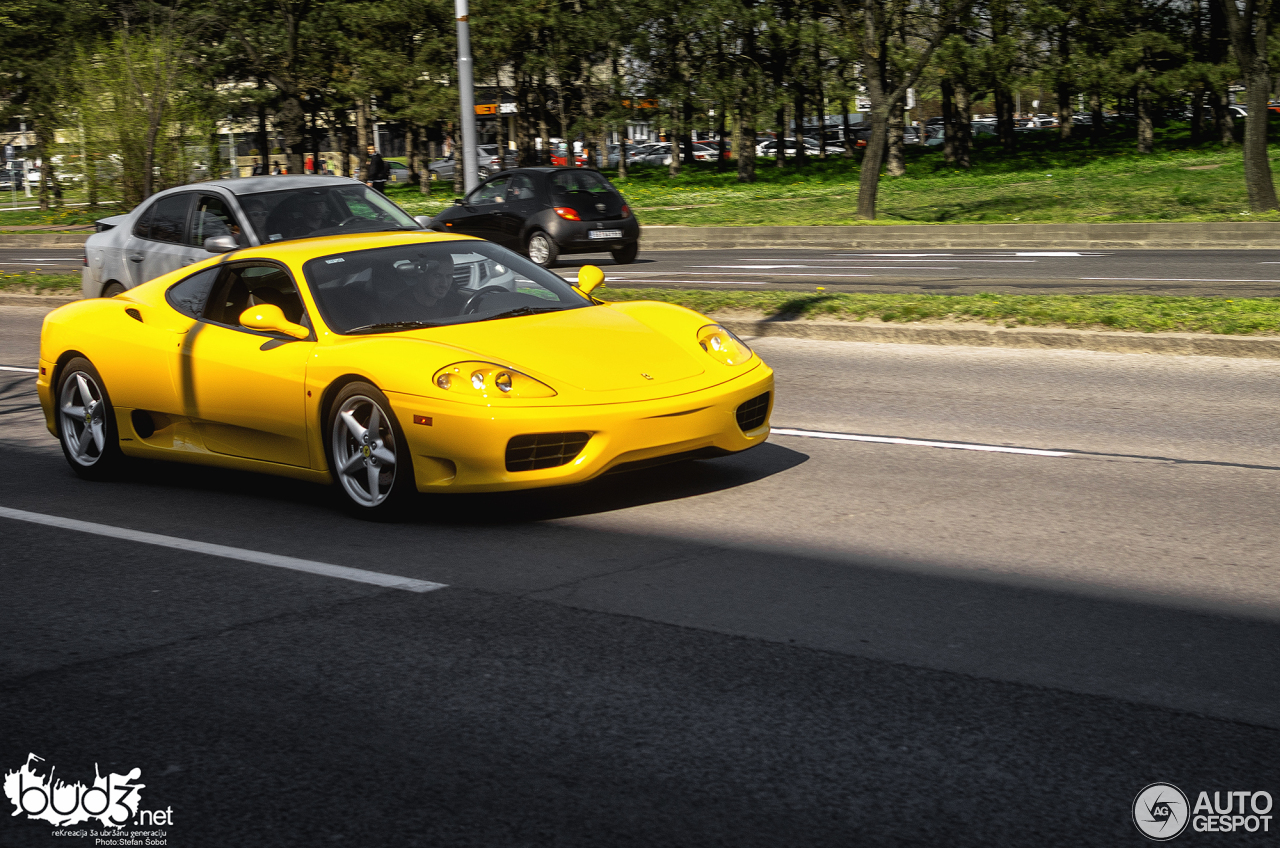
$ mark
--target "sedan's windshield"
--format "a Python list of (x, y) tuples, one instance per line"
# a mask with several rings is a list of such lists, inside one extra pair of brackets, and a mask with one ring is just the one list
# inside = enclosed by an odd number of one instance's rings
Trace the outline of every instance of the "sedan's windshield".
[(590, 306), (590, 301), (562, 279), (505, 248), (480, 240), (419, 243), (334, 254), (313, 259), (304, 264), (304, 273), (327, 325), (340, 335), (386, 332), (511, 317)]
[(419, 229), (417, 223), (394, 203), (375, 190), (354, 182), (350, 184), (311, 187), (239, 196), (238, 200), (248, 217), (261, 243), (353, 232), (368, 232), (386, 230)]

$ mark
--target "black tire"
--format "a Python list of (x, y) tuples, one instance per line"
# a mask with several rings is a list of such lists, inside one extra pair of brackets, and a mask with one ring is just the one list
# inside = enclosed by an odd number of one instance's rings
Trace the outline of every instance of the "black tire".
[(126, 287), (118, 282), (110, 282), (103, 290), (101, 296), (105, 298), (112, 298), (126, 291)]
[[(386, 396), (372, 384), (353, 382), (343, 387), (333, 401), (326, 422), (326, 449), (338, 496), (348, 512), (362, 519), (380, 521), (400, 519), (417, 493), (412, 466), (412, 458), (404, 435)], [(358, 436), (344, 416), (343, 412), (350, 412), (357, 427), (363, 427), (365, 436)], [(371, 433), (372, 410), (376, 406), (379, 417), (375, 434)], [(385, 462), (388, 443), (394, 462)], [(371, 485), (376, 478), (376, 490)]]
[(490, 170), (486, 167), (478, 167), (478, 179), (486, 179), (490, 174)]
[(615, 263), (620, 264), (630, 264), (634, 262), (638, 254), (638, 242), (633, 242), (620, 249), (610, 251), (612, 257)]
[[(83, 479), (98, 481), (112, 479), (122, 470), (126, 459), (121, 451), (113, 407), (104, 382), (92, 363), (82, 357), (75, 357), (62, 368), (54, 397), (56, 430), (64, 456), (74, 472)], [(74, 415), (67, 410), (82, 410)]]
[(548, 234), (540, 230), (535, 232), (529, 237), (526, 247), (526, 256), (536, 264), (544, 268), (554, 268), (559, 255), (559, 247), (553, 238)]

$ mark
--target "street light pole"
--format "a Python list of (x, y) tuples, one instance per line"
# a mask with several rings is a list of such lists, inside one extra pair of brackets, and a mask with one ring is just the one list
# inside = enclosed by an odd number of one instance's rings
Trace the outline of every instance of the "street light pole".
[[(473, 83), (473, 63), (471, 54), (468, 15), (468, 0), (455, 0), (455, 10), (457, 26), (459, 87), (462, 135), (462, 161), (465, 192), (470, 193), (478, 184), (474, 88)], [(459, 160), (455, 156), (455, 166)]]

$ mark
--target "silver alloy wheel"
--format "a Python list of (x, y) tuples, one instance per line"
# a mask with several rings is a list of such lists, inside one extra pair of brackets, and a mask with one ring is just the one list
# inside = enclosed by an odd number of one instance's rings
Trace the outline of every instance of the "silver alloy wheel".
[(64, 380), (59, 402), (61, 421), (61, 437), (70, 457), (78, 464), (85, 467), (92, 467), (102, 458), (106, 445), (106, 435), (104, 413), (106, 409), (101, 388), (90, 374), (77, 370)]
[(394, 487), (396, 468), (395, 438), (388, 416), (375, 400), (363, 395), (353, 395), (342, 404), (336, 417), (331, 435), (333, 461), (338, 478), (349, 497), (361, 506), (376, 507), (386, 500)]
[(545, 265), (548, 261), (550, 256), (550, 249), (547, 240), (547, 236), (540, 233), (534, 235), (529, 242), (529, 259), (539, 266)]

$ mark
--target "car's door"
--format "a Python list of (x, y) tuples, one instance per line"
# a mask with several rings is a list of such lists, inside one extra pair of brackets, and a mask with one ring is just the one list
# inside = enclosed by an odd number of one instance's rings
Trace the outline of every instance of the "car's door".
[(466, 199), (460, 210), (463, 214), (453, 220), (452, 232), (460, 232), (493, 241), (500, 241), (506, 189), (510, 178), (504, 174), (493, 178), (477, 187)]
[(204, 249), (205, 240), (214, 237), (231, 235), (241, 247), (249, 245), (246, 226), (234, 214), (225, 198), (215, 194), (200, 194), (190, 217), (187, 242), (191, 249), (191, 261), (197, 261), (209, 258), (211, 254)]
[(161, 196), (136, 219), (134, 228), (125, 244), (124, 254), (132, 287), (178, 269), (194, 260), (186, 240), (188, 215), (195, 195), (191, 191)]
[(539, 199), (533, 178), (529, 174), (517, 173), (511, 175), (506, 189), (506, 199), (498, 216), (498, 230), (493, 240), (513, 250), (521, 250), (525, 223), (531, 217), (549, 204)]
[(187, 332), (174, 360), (175, 379), (185, 415), (193, 420), (207, 448), (216, 453), (300, 467), (311, 466), (304, 407), (306, 365), (316, 343), (311, 339), (300, 341), (284, 336), (245, 329), (238, 323), (241, 312), (258, 303), (275, 303), (293, 322), (311, 327), (291, 273), (283, 266), (263, 259), (224, 264), (198, 322)]

